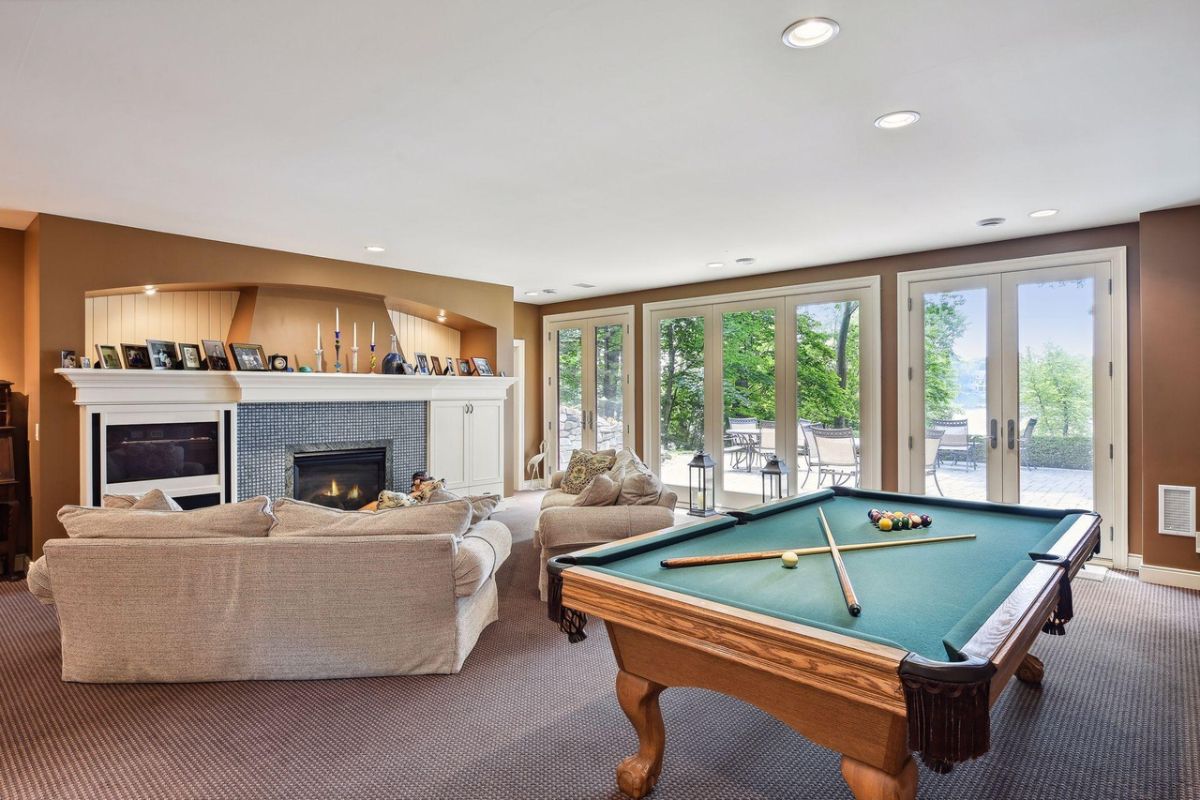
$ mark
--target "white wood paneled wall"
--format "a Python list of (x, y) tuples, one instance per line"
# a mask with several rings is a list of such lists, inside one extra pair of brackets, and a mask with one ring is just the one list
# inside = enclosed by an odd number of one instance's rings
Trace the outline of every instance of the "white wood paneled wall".
[[(415, 354), (419, 352), (438, 356), (443, 363), (448, 355), (455, 358), (460, 357), (460, 332), (445, 325), (389, 309), (389, 313), (393, 326), (396, 330), (400, 346), (407, 360), (411, 363), (415, 363)], [(381, 352), (387, 353), (391, 342), (381, 341)]]
[(83, 354), (95, 359), (95, 344), (143, 343), (147, 338), (199, 344), (203, 338), (225, 341), (239, 296), (239, 291), (190, 291), (160, 292), (152, 295), (138, 293), (85, 298), (86, 333), (87, 349)]

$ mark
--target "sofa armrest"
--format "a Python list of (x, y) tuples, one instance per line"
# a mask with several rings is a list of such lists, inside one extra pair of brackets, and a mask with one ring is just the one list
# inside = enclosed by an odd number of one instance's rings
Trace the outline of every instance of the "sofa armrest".
[(487, 520), (473, 526), (458, 545), (454, 561), (455, 596), (460, 598), (472, 596), (491, 578), (510, 555), (512, 538), (508, 527), (496, 521)]
[(559, 489), (565, 476), (565, 471), (560, 470), (553, 473), (550, 478), (548, 488), (551, 489)]
[(622, 539), (634, 535), (662, 529), (674, 524), (674, 514), (664, 506), (562, 507), (550, 508), (542, 511), (538, 519), (536, 537), (541, 547), (545, 549), (574, 545), (584, 546)]
[(659, 497), (657, 505), (674, 511), (678, 503), (678, 498), (677, 493), (664, 487)]

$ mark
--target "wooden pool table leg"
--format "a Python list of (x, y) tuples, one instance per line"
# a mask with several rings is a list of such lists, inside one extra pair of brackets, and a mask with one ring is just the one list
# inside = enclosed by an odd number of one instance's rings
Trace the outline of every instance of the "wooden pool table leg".
[(856, 800), (916, 800), (917, 780), (917, 769), (914, 761), (909, 757), (898, 772), (894, 775), (844, 755), (841, 764), (842, 774)]
[(1025, 683), (1033, 685), (1039, 685), (1042, 683), (1044, 674), (1044, 665), (1042, 661), (1031, 654), (1026, 654), (1022, 662), (1018, 667), (1016, 673), (1017, 678)]
[(665, 730), (658, 700), (660, 693), (666, 687), (620, 669), (616, 681), (616, 691), (620, 705), (636, 731), (639, 739), (639, 748), (637, 754), (626, 758), (617, 766), (617, 781), (621, 790), (636, 800), (645, 796), (654, 788), (661, 770), (665, 741)]

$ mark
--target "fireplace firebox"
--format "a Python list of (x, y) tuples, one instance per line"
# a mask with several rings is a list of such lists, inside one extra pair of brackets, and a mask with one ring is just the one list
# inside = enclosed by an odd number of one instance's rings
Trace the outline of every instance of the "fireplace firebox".
[(292, 496), (296, 499), (344, 510), (356, 510), (376, 499), (380, 491), (387, 487), (387, 447), (358, 447), (293, 452), (292, 457)]

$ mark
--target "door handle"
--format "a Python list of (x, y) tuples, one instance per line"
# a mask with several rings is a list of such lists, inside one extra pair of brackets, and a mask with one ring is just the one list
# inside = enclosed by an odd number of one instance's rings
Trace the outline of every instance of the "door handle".
[(990, 420), (990, 447), (993, 449), (997, 449), (999, 441), (999, 435), (998, 430), (999, 426), (998, 421), (995, 417)]
[(1007, 439), (1008, 449), (1014, 450), (1016, 445), (1016, 439), (1015, 435), (1016, 425), (1015, 420), (1009, 419), (1007, 422)]

